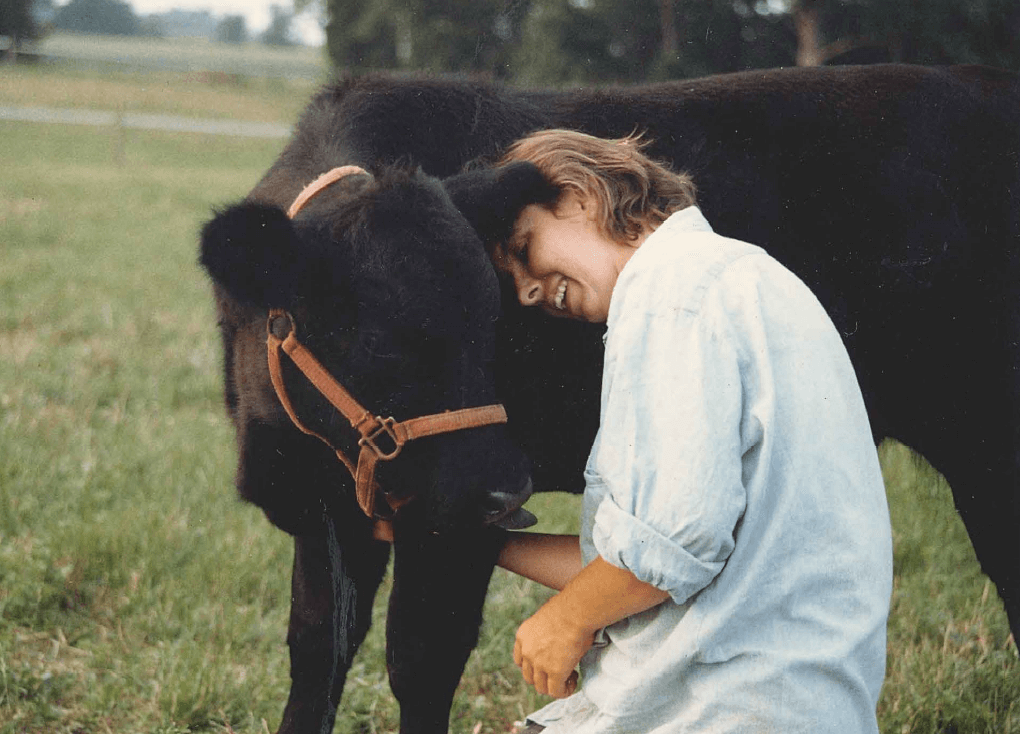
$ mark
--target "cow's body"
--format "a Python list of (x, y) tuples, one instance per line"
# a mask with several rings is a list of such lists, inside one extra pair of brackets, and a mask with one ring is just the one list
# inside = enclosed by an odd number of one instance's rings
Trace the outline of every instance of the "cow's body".
[[(812, 287), (843, 335), (861, 383), (876, 439), (894, 437), (923, 454), (948, 479), (982, 565), (1004, 600), (1014, 632), (1020, 630), (1020, 268), (1020, 87), (1014, 75), (978, 68), (932, 69), (889, 66), (754, 72), (630, 89), (529, 93), (460, 80), (369, 78), (342, 83), (315, 98), (288, 147), (249, 198), (286, 207), (305, 183), (332, 166), (353, 162), (369, 168), (392, 161), (412, 161), (434, 176), (449, 176), (473, 159), (491, 155), (530, 130), (565, 126), (605, 137), (643, 132), (652, 143), (648, 153), (694, 175), (702, 209), (718, 232), (761, 245)], [(497, 391), (510, 416), (510, 429), (530, 456), (536, 490), (582, 490), (582, 468), (597, 426), (602, 329), (525, 312), (511, 297), (506, 298), (497, 341)], [(402, 732), (445, 731), (450, 700), (475, 637), (492, 558), (473, 551), (490, 536), (474, 529), (403, 553), (399, 531), (388, 630), (390, 678), (402, 706)], [(281, 732), (320, 731), (340, 693), (347, 664), (367, 628), (371, 601), (384, 571), (385, 560), (359, 521), (338, 516), (338, 543), (331, 547), (323, 526), (280, 523), (298, 535), (290, 635), (293, 687)], [(256, 497), (276, 519), (336, 488), (342, 477), (333, 457), (287, 425), (252, 435), (242, 452), (251, 462), (275, 452), (283, 436), (297, 462), (273, 468), (281, 495)], [(341, 630), (333, 627), (337, 587), (357, 591)], [(239, 339), (261, 339), (264, 324), (239, 324)], [(243, 347), (233, 346), (227, 359), (245, 359)], [(347, 559), (338, 585), (336, 553)], [(262, 387), (240, 384), (240, 393)]]

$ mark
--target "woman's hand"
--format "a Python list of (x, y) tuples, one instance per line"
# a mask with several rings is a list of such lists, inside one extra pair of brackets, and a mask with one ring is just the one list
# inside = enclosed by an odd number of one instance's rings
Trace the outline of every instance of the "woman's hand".
[(514, 649), (514, 661), (521, 669), (525, 681), (540, 693), (561, 697), (571, 694), (576, 684), (575, 666), (592, 645), (597, 630), (657, 605), (669, 598), (668, 593), (638, 579), (628, 570), (613, 566), (600, 557), (596, 558), (570, 579), (561, 592), (553, 597), (519, 628)]
[(517, 632), (514, 650), (514, 662), (521, 669), (525, 682), (535, 687), (536, 692), (562, 698), (572, 694), (576, 688), (577, 676), (575, 669), (581, 658), (594, 642), (594, 635), (564, 615), (562, 607), (554, 597), (521, 625)]

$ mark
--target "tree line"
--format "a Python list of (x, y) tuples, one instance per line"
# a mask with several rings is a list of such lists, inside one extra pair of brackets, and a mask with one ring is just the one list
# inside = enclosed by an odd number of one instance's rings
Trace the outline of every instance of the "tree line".
[(348, 70), (407, 69), (480, 73), (528, 84), (564, 84), (590, 82), (637, 82), (779, 66), (890, 61), (926, 64), (979, 63), (1020, 70), (1020, 4), (1015, 0), (713, 0), (327, 0), (327, 47), (335, 67)]
[[(123, 0), (72, 0), (58, 7), (53, 0), (0, 0), (0, 37), (7, 36), (11, 50), (28, 41), (38, 40), (48, 29), (83, 33), (130, 36), (162, 36), (164, 32), (159, 16), (140, 17), (134, 11), (131, 5)], [(255, 38), (250, 35), (244, 16), (228, 15), (215, 22), (207, 12), (208, 20), (213, 26), (210, 36), (223, 43), (244, 43), (252, 39), (270, 45), (284, 46), (294, 43), (291, 31), (293, 12), (281, 5), (272, 5), (270, 26)]]
[[(638, 82), (780, 66), (891, 61), (926, 64), (979, 63), (1020, 71), (1020, 2), (1014, 0), (681, 0), (294, 0), (294, 13), (320, 1), (325, 4), (328, 54), (336, 68), (355, 72), (376, 69), (476, 73), (526, 84), (559, 85), (592, 82)], [(13, 37), (12, 47), (41, 33), (40, 9), (51, 11), (53, 26), (75, 31), (132, 34), (153, 34), (123, 0), (73, 0), (57, 8), (52, 0), (0, 0), (0, 36)], [(291, 10), (275, 5), (271, 27), (256, 40), (279, 45), (290, 43)], [(242, 16), (222, 18), (215, 33), (219, 41), (239, 43), (250, 39)]]

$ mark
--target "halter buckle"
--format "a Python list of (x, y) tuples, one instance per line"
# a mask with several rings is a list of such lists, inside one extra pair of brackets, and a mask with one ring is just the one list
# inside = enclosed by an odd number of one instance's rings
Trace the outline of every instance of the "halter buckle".
[[(398, 438), (394, 428), (395, 418), (376, 418), (379, 424), (376, 428), (362, 437), (359, 441), (359, 446), (368, 447), (375, 453), (378, 459), (386, 461), (394, 459), (401, 452), (403, 444)], [(393, 444), (393, 449), (385, 452), (375, 441), (383, 434), (387, 435)]]
[(294, 320), (290, 313), (281, 309), (272, 309), (267, 320), (267, 333), (282, 342), (295, 330), (295, 325)]

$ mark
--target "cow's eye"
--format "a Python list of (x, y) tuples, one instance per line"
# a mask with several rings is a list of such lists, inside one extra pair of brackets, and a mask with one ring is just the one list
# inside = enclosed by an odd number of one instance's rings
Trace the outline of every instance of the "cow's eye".
[(381, 332), (373, 330), (363, 330), (360, 336), (360, 340), (361, 346), (368, 355), (374, 358), (383, 359), (396, 359), (398, 355), (386, 336)]

